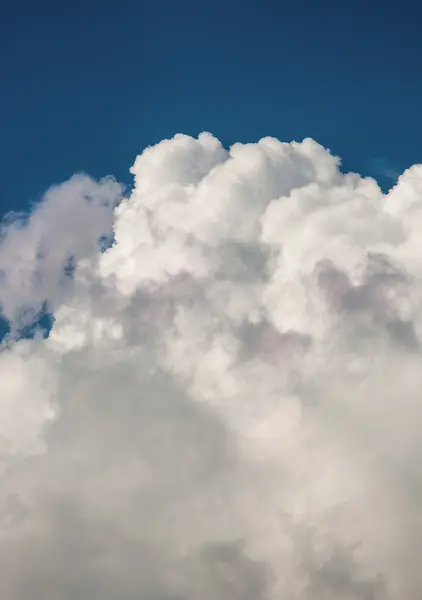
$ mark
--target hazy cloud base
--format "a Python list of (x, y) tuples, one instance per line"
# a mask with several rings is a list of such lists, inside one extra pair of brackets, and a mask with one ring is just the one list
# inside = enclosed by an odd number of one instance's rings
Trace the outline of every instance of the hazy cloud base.
[[(311, 139), (286, 144), (268, 137), (255, 144), (236, 144), (228, 151), (206, 132), (197, 139), (179, 135), (142, 152), (131, 169), (136, 183), (129, 198), (115, 181), (78, 176), (50, 191), (29, 217), (5, 220), (0, 232), (0, 304), (12, 330), (0, 354), (0, 597), (5, 600), (139, 600), (404, 600), (421, 600), (420, 542), (422, 538), (421, 402), (422, 376), (422, 165), (407, 170), (386, 196), (373, 180), (339, 172), (339, 161)], [(56, 318), (48, 338), (18, 339), (13, 334), (45, 305)], [(114, 236), (114, 245), (103, 252), (98, 241)], [(73, 276), (64, 276), (71, 262)]]

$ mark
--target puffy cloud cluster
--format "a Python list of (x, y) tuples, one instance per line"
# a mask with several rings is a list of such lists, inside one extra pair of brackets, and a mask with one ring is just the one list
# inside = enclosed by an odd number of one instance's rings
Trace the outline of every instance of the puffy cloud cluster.
[[(385, 196), (374, 180), (340, 172), (338, 159), (311, 139), (284, 144), (272, 138), (224, 149), (216, 138), (205, 132), (196, 139), (181, 134), (145, 150), (134, 162), (134, 191), (122, 200), (122, 188), (109, 178), (98, 183), (81, 176), (51, 190), (26, 221), (4, 223), (0, 239), (1, 307), (13, 330), (0, 352), (0, 595), (2, 599), (205, 600), (420, 600), (422, 593), (419, 553), (422, 536), (421, 401), (422, 377), (422, 166), (413, 166)], [(20, 339), (12, 337), (24, 315), (34, 315), (45, 303), (54, 314), (54, 324), (48, 338)], [(114, 244), (103, 252), (97, 240), (113, 235)], [(76, 266), (72, 278), (62, 275), (70, 258)]]
[(52, 302), (60, 302), (65, 282), (66, 267), (70, 270), (79, 261), (89, 257), (99, 250), (99, 244), (106, 242), (111, 237), (114, 219), (113, 211), (124, 189), (110, 177), (97, 182), (86, 176), (78, 174), (63, 184), (51, 188), (45, 195), (42, 203), (35, 205), (31, 215), (10, 213), (0, 224), (0, 306), (5, 317), (15, 326), (29, 323), (48, 300), (47, 309), (54, 311), (56, 306)]

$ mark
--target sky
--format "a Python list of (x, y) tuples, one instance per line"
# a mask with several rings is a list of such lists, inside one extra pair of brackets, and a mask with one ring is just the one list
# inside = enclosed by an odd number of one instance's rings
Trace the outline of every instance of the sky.
[[(375, 175), (393, 174), (420, 160), (422, 81), (419, 74), (422, 45), (418, 29), (418, 8), (416, 4), (354, 1), (316, 3), (308, 1), (284, 2), (247, 0), (243, 2), (135, 1), (73, 2), (62, 6), (51, 0), (25, 1), (4, 5), (0, 20), (0, 112), (2, 192), (0, 202), (0, 214), (29, 205), (51, 185), (82, 171), (98, 177), (110, 174), (130, 184), (129, 168), (133, 157), (145, 147), (178, 132), (196, 135), (203, 130), (211, 131), (227, 145), (235, 141), (255, 141), (269, 134), (287, 141), (310, 136), (342, 157), (345, 168)], [(380, 182), (384, 185), (391, 183), (391, 177)]]
[(422, 367), (422, 165), (418, 154), (420, 93), (418, 16), (407, 7), (349, 4), (212, 3), (131, 3), (60, 6), (44, 2), (10, 7), (0, 23), (4, 59), (1, 63), (2, 213), (10, 212), (0, 223), (0, 558), (0, 598), (6, 600), (216, 600), (421, 600), (420, 542), (422, 538), (421, 405)]

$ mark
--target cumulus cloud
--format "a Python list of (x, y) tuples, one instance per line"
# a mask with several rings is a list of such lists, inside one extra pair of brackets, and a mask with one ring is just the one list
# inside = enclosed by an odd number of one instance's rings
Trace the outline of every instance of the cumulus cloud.
[[(270, 138), (225, 149), (211, 134), (203, 133), (196, 139), (181, 134), (143, 151), (132, 167), (135, 185), (129, 197), (115, 181), (76, 177), (51, 191), (26, 220), (4, 222), (0, 241), (0, 304), (12, 330), (0, 352), (0, 596), (6, 600), (100, 598), (118, 600), (259, 600), (420, 600), (422, 590), (419, 551), (422, 529), (420, 452), (422, 301), (422, 166), (416, 165), (404, 173), (390, 192), (384, 195), (374, 180), (341, 172), (339, 160), (311, 139), (286, 144)], [(34, 315), (45, 303), (55, 318), (49, 337), (24, 340), (14, 335), (23, 316)], [(98, 240), (113, 237), (113, 245), (102, 252)], [(75, 267), (71, 278), (64, 276), (70, 258)]]
[(94, 254), (111, 235), (114, 220), (113, 211), (123, 192), (123, 187), (110, 178), (96, 182), (87, 176), (79, 175), (73, 177), (65, 183), (52, 188), (46, 193), (42, 203), (35, 205), (31, 215), (23, 213), (10, 213), (0, 224), (0, 306), (5, 317), (13, 324), (25, 324), (31, 321), (42, 308), (55, 311), (56, 303), (60, 304), (66, 281), (66, 270), (71, 271), (75, 263)]

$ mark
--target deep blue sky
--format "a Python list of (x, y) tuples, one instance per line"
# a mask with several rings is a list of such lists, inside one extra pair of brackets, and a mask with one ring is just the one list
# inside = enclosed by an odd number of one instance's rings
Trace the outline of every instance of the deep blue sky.
[(0, 88), (1, 179), (0, 214), (10, 209), (22, 209), (53, 183), (64, 180), (79, 170), (98, 176), (113, 174), (119, 179), (130, 183), (129, 168), (140, 149), (178, 132), (193, 134), (209, 129), (227, 144), (236, 141), (253, 141), (267, 134), (289, 141), (310, 135), (342, 156), (346, 168), (374, 174), (373, 161), (382, 158), (396, 170), (422, 160), (422, 37), (419, 30), (422, 11), (416, 2), (385, 3), (378, 0), (331, 1), (232, 0), (147, 0), (111, 2), (104, 0), (61, 2), (54, 0), (3, 2), (0, 9)]

